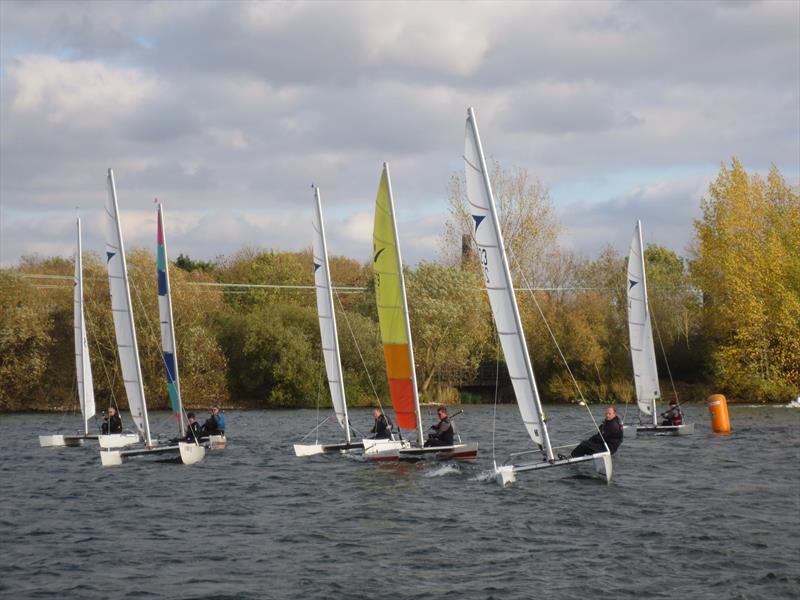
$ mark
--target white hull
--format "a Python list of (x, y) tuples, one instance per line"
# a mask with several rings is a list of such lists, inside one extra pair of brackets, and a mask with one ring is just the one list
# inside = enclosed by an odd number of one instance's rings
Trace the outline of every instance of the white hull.
[(83, 445), (86, 440), (97, 440), (99, 435), (70, 435), (56, 434), (54, 435), (40, 435), (39, 438), (40, 447), (79, 447)]
[(411, 448), (410, 441), (404, 440), (378, 439), (362, 439), (364, 450), (364, 458), (371, 460), (397, 460), (399, 456), (399, 451), (404, 448)]
[(226, 437), (223, 435), (211, 435), (204, 443), (205, 446), (210, 449), (224, 449), (226, 446)]
[(373, 461), (386, 461), (453, 460), (469, 460), (477, 457), (478, 443), (461, 443), (450, 446), (428, 447), (423, 448), (412, 446), (410, 442), (406, 440), (401, 441), (387, 440), (376, 440), (364, 439), (364, 458)]
[(692, 435), (694, 432), (694, 422), (677, 426), (651, 425), (640, 425), (636, 426), (636, 435), (639, 436), (655, 435), (668, 436), (677, 436)]
[(592, 455), (573, 458), (558, 459), (551, 462), (545, 461), (519, 465), (506, 465), (495, 468), (495, 480), (504, 487), (516, 481), (516, 473), (540, 470), (563, 466), (568, 466), (582, 474), (599, 477), (607, 482), (611, 481), (613, 473), (613, 466), (610, 453), (606, 451)]
[(105, 449), (122, 448), (139, 442), (140, 440), (139, 435), (134, 433), (124, 433), (122, 434), (115, 434), (99, 435), (97, 439), (101, 448)]
[(293, 446), (296, 457), (314, 456), (315, 455), (337, 453), (350, 453), (360, 451), (364, 449), (364, 445), (359, 443), (351, 444), (341, 443), (343, 444), (331, 444), (327, 445), (319, 444), (294, 444)]
[(146, 457), (168, 459), (178, 459), (184, 464), (195, 464), (201, 462), (205, 456), (206, 448), (202, 445), (178, 441), (177, 445), (156, 446), (148, 448), (122, 449), (106, 449), (100, 451), (101, 462), (103, 466), (118, 466), (128, 459), (138, 457)]

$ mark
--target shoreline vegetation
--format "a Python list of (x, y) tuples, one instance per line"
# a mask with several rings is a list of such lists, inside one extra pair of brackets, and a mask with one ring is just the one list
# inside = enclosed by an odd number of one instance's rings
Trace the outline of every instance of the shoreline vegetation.
[[(723, 165), (700, 204), (702, 217), (694, 223), (695, 236), (684, 258), (667, 248), (649, 243), (644, 254), (663, 401), (673, 398), (669, 368), (682, 402), (704, 401), (710, 393), (724, 393), (731, 402), (786, 403), (800, 394), (800, 197), (774, 166), (766, 177), (747, 173), (738, 159)], [(170, 266), (181, 382), (187, 409), (202, 409), (215, 402), (228, 409), (313, 408), (331, 406), (325, 384), (314, 295), (311, 250), (296, 252), (244, 248), (232, 256), (203, 262), (181, 255)], [(585, 398), (591, 403), (634, 403), (626, 314), (626, 258), (609, 246), (591, 260), (558, 247), (560, 228), (546, 188), (523, 168), (504, 168), (494, 162), (491, 168), (504, 236), (517, 283), (520, 311), (543, 402), (576, 402), (579, 396), (547, 328), (552, 330)], [(498, 346), (472, 240), (463, 175), (453, 174), (448, 187), (449, 214), (437, 260), (406, 268), (411, 326), (422, 403), (430, 405), (493, 402), (496, 381), (501, 402), (514, 400)], [(28, 256), (13, 267), (0, 269), (0, 412), (70, 412), (77, 406), (72, 321), (72, 258)], [(371, 263), (334, 255), (331, 264), (347, 401), (351, 407), (390, 406), (377, 320)], [(126, 406), (116, 353), (105, 264), (97, 252), (84, 253), (86, 322), (98, 406)], [(135, 249), (127, 253), (146, 395), (152, 411), (169, 408), (159, 344), (155, 259), (151, 250)], [(659, 225), (644, 221), (645, 237)]]

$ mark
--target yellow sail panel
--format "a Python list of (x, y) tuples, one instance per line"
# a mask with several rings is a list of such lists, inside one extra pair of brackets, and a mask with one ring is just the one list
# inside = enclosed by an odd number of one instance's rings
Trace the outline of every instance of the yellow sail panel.
[(393, 221), (389, 197), (389, 185), (385, 169), (381, 178), (376, 200), (373, 240), (373, 265), (375, 281), (375, 292), (382, 340), (384, 344), (407, 344), (408, 340), (404, 318), (399, 266), (395, 244), (395, 225)]

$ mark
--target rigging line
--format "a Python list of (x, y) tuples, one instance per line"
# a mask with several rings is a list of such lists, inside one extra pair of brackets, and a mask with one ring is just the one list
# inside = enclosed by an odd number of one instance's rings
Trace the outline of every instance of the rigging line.
[(342, 314), (343, 315), (349, 331), (353, 340), (358, 354), (363, 366), (373, 393), (378, 404), (378, 406), (382, 414), (384, 411), (381, 402), (362, 354), (359, 345), (352, 328), (346, 311), (345, 310), (338, 293), (334, 287), (334, 291)]
[[(585, 406), (598, 433), (600, 433), (607, 450), (608, 448), (598, 426), (573, 373), (544, 314), (532, 290), (530, 294), (539, 313), (554, 343), (565, 366), (573, 382), (581, 400), (579, 403)], [(523, 270), (515, 255), (511, 254), (514, 262), (526, 286), (531, 287)]]
[(659, 341), (659, 343), (667, 370), (675, 399), (676, 403), (680, 404), (668, 360), (666, 354), (665, 349), (655, 315), (653, 313), (649, 313), (651, 314), (653, 324), (654, 324)]

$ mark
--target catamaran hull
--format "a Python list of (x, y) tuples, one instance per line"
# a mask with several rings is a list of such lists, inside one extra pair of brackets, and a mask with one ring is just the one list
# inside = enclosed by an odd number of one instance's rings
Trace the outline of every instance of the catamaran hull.
[(676, 426), (654, 425), (638, 425), (636, 428), (636, 435), (639, 436), (653, 435), (674, 436), (692, 435), (694, 432), (694, 423), (687, 424)]
[(180, 442), (174, 445), (137, 448), (125, 450), (117, 449), (106, 449), (100, 451), (101, 462), (102, 466), (118, 466), (128, 459), (138, 457), (144, 457), (166, 459), (177, 459), (184, 464), (196, 464), (203, 460), (206, 450), (205, 446), (186, 442)]
[(205, 446), (210, 449), (224, 449), (226, 446), (226, 437), (223, 435), (211, 435), (208, 439), (203, 442)]
[(302, 457), (334, 453), (347, 453), (359, 451), (364, 449), (364, 443), (353, 443), (349, 444), (346, 443), (342, 444), (332, 444), (328, 445), (316, 444), (293, 444), (295, 455), (298, 457)]
[(55, 435), (40, 435), (39, 437), (40, 447), (78, 447), (83, 446), (85, 440), (98, 440), (98, 435), (67, 435), (57, 434)]
[(409, 461), (432, 460), (444, 461), (451, 460), (470, 460), (476, 458), (478, 453), (478, 443), (464, 443), (451, 446), (430, 447), (424, 448), (412, 447), (408, 441), (378, 440), (364, 440), (364, 458), (371, 461), (382, 461), (386, 462), (399, 461)]
[(124, 433), (122, 434), (110, 434), (97, 436), (98, 442), (101, 448), (106, 449), (122, 448), (139, 442), (140, 440), (138, 434), (132, 433)]
[(505, 486), (515, 482), (517, 473), (529, 471), (538, 471), (563, 466), (568, 466), (575, 472), (585, 475), (598, 477), (610, 483), (613, 473), (613, 466), (611, 457), (609, 452), (601, 452), (593, 455), (555, 460), (551, 462), (546, 461), (519, 465), (506, 465), (495, 468), (495, 479), (500, 485)]

